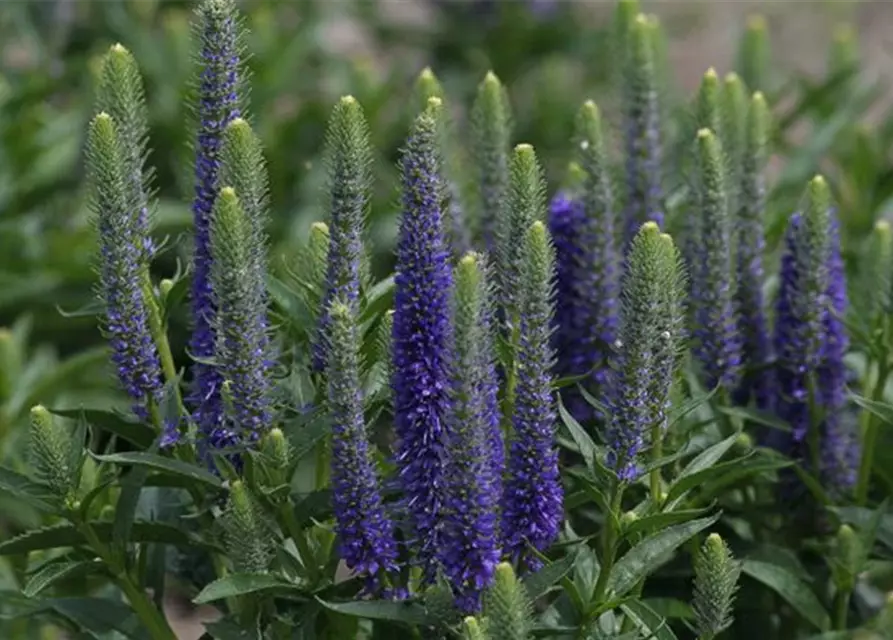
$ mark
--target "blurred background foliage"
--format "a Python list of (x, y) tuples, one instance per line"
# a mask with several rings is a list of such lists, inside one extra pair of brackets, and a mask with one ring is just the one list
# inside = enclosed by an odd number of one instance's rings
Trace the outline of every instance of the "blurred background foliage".
[[(93, 106), (93, 80), (99, 56), (119, 40), (133, 52), (144, 73), (151, 119), (151, 162), (157, 170), (157, 232), (169, 247), (155, 264), (158, 277), (169, 277), (187, 264), (189, 243), (177, 241), (190, 227), (192, 116), (186, 105), (193, 81), (192, 3), (155, 0), (44, 0), (3, 2), (0, 6), (0, 328), (0, 378), (0, 440), (14, 467), (26, 464), (14, 435), (37, 397), (50, 407), (97, 406), (117, 401), (91, 308), (93, 236), (83, 197), (82, 149), (85, 126)], [(395, 163), (413, 109), (412, 85), (420, 70), (430, 65), (445, 86), (454, 115), (462, 126), (477, 83), (492, 68), (509, 88), (515, 119), (514, 141), (534, 143), (547, 168), (552, 190), (564, 179), (573, 115), (583, 99), (595, 98), (611, 118), (615, 92), (611, 86), (613, 58), (607, 36), (612, 2), (541, 0), (293, 0), (246, 0), (240, 4), (250, 29), (251, 117), (266, 147), (272, 187), (274, 266), (293, 255), (313, 221), (326, 218), (320, 197), (323, 175), (318, 159), (329, 111), (340, 94), (353, 93), (366, 109), (378, 155), (376, 194), (369, 221), (377, 276), (390, 270), (397, 201)], [(857, 269), (861, 244), (877, 218), (893, 210), (893, 111), (889, 111), (888, 88), (876, 70), (889, 61), (882, 46), (861, 37), (858, 28), (833, 28), (839, 22), (879, 26), (874, 11), (893, 19), (888, 2), (688, 3), (655, 1), (642, 4), (659, 15), (668, 33), (665, 65), (673, 77), (667, 84), (668, 114), (687, 110), (690, 90), (710, 64), (722, 74), (734, 69), (747, 11), (766, 8), (773, 55), (762, 83), (777, 116), (768, 243), (774, 247), (807, 179), (820, 168), (832, 182), (841, 210), (850, 269)], [(668, 161), (669, 208), (676, 213), (685, 185), (684, 162)], [(172, 338), (183, 365), (187, 318), (174, 320)], [(691, 139), (683, 127), (671, 134), (668, 153), (684, 154)]]

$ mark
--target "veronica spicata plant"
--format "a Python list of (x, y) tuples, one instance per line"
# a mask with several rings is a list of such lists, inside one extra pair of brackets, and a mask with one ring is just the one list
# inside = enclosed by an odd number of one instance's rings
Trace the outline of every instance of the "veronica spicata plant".
[[(162, 222), (177, 205), (148, 137), (157, 120), (147, 108), (138, 57), (121, 44), (109, 48), (97, 67), (96, 107), (86, 127), (84, 197), (94, 223), (97, 300), (78, 314), (97, 313), (111, 375), (97, 393), (51, 394), (76, 366), (27, 347), (21, 324), (0, 332), (0, 434), (7, 434), (0, 474), (0, 559), (0, 637), (82, 637), (172, 640), (181, 632), (171, 613), (171, 597), (188, 598), (209, 611), (204, 637), (513, 640), (623, 638), (707, 639), (881, 637), (891, 627), (889, 422), (893, 342), (890, 228), (874, 201), (884, 202), (885, 126), (870, 143), (845, 121), (863, 99), (856, 81), (831, 91), (860, 65), (853, 34), (833, 47), (830, 79), (788, 84), (779, 105), (765, 20), (747, 22), (735, 73), (707, 73), (692, 100), (671, 82), (664, 29), (633, 0), (621, 0), (613, 17), (616, 99), (605, 93), (606, 115), (591, 101), (575, 108), (556, 97), (542, 128), (531, 125), (524, 77), (512, 82), (520, 131), (536, 140), (554, 129), (570, 142), (562, 149), (514, 143), (507, 85), (490, 72), (463, 105), (456, 69), (431, 67), (406, 87), (320, 63), (333, 105), (327, 125), (318, 128), (321, 163), (301, 162), (324, 195), (317, 223), (283, 197), (278, 121), (262, 100), (257, 121), (246, 117), (248, 43), (265, 45), (270, 16), (289, 18), (291, 9), (267, 6), (243, 20), (233, 0), (200, 0), (196, 14), (194, 181), (180, 204), (192, 212), (192, 229), (163, 241), (156, 234), (156, 187), (164, 193)], [(390, 191), (373, 144), (397, 160), (398, 200), (378, 197)], [(805, 145), (788, 132), (803, 112), (817, 128)], [(549, 181), (559, 160), (573, 167), (560, 189)], [(157, 73), (145, 82), (153, 104), (165, 104)], [(305, 239), (278, 232), (285, 209)], [(281, 75), (252, 58), (260, 82)], [(808, 178), (822, 153), (829, 177)], [(561, 28), (576, 8), (566, 6), (551, 19)], [(400, 133), (402, 149), (387, 145), (392, 128)], [(253, 40), (242, 32), (249, 23), (261, 26)], [(308, 95), (297, 110), (315, 111)], [(185, 270), (170, 265), (192, 255)]]

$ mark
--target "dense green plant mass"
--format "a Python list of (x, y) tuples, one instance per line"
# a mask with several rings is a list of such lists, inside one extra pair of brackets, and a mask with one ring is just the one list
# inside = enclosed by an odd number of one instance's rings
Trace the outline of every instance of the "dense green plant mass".
[[(464, 638), (468, 640), (695, 638), (833, 639), (890, 637), (893, 632), (893, 397), (893, 248), (888, 220), (890, 124), (871, 134), (857, 120), (880, 92), (862, 77), (855, 34), (836, 34), (825, 80), (785, 84), (775, 74), (765, 21), (747, 22), (734, 72), (707, 70), (695, 96), (679, 99), (670, 77), (663, 26), (632, 0), (620, 0), (598, 38), (558, 1), (430, 3), (441, 28), (427, 42), (431, 66), (381, 79), (314, 40), (337, 2), (250, 3), (244, 14), (234, 0), (200, 0), (192, 15), (173, 3), (117, 4), (91, 10), (119, 40), (94, 61), (89, 107), (73, 84), (66, 109), (50, 100), (39, 117), (22, 106), (53, 91), (50, 76), (13, 72), (0, 86), (0, 200), (5, 286), (0, 315), (31, 312), (0, 333), (0, 559), (0, 637), (177, 638), (167, 597), (177, 593), (216, 611), (203, 639)], [(570, 67), (610, 51), (617, 68), (590, 72), (571, 88), (561, 65), (522, 70), (560, 40)], [(371, 1), (353, 7), (368, 34), (418, 47), (419, 32), (396, 33)], [(74, 79), (83, 40), (62, 30), (54, 55), (64, 55), (63, 79)], [(55, 213), (82, 178), (85, 207), (63, 225)], [(485, 32), (506, 40), (477, 68)], [(8, 15), (43, 30), (42, 17), (21, 5)], [(80, 336), (43, 349), (64, 320)], [(84, 176), (61, 175), (83, 145)], [(556, 89), (532, 101), (530, 77)]]

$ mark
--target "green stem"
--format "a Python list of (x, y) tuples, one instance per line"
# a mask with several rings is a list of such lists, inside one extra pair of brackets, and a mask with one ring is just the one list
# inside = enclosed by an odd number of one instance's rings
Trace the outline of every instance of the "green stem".
[(851, 590), (847, 589), (840, 589), (835, 596), (835, 605), (834, 628), (836, 630), (843, 631), (847, 629), (849, 605), (851, 596)]
[[(662, 500), (662, 482), (659, 468), (655, 466), (650, 473), (650, 487), (652, 499), (656, 510), (660, 511)], [(662, 456), (662, 447), (663, 431), (659, 423), (655, 423), (652, 428), (652, 444), (651, 453), (652, 463), (656, 464)]]
[(308, 578), (313, 584), (317, 579), (317, 568), (314, 561), (314, 557), (301, 528), (294, 514), (294, 506), (289, 498), (280, 507), (280, 516), (284, 524), (287, 535), (294, 541), (303, 565), (307, 573)]
[[(856, 501), (859, 506), (864, 506), (867, 502), (870, 482), (879, 431), (879, 426), (876, 415), (871, 412), (866, 411), (863, 445), (856, 489)], [(870, 399), (875, 402), (882, 400), (885, 388), (890, 372), (890, 367), (887, 357), (880, 360), (877, 380)]]
[(165, 324), (162, 317), (160, 306), (155, 296), (147, 268), (144, 274), (142, 289), (147, 304), (149, 315), (150, 332), (156, 344), (164, 375), (168, 383), (174, 382), (178, 378), (168, 338)]
[(146, 593), (135, 584), (131, 575), (115, 555), (101, 542), (90, 524), (82, 519), (76, 523), (93, 550), (112, 572), (116, 576), (115, 580), (124, 593), (134, 611), (145, 626), (153, 640), (177, 640), (175, 636), (162, 613), (149, 598)]
[(608, 583), (616, 557), (618, 530), (616, 525), (622, 502), (623, 485), (615, 480), (611, 507), (611, 511), (607, 516), (603, 536), (599, 573), (583, 623), (580, 628), (581, 637), (585, 637), (593, 617), (598, 607), (604, 600), (606, 594)]

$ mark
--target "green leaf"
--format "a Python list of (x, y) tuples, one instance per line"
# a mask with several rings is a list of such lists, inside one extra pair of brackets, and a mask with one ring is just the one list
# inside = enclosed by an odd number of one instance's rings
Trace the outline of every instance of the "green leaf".
[(126, 440), (140, 449), (148, 449), (152, 444), (155, 438), (154, 430), (142, 423), (130, 421), (120, 414), (110, 411), (91, 409), (61, 410), (49, 409), (50, 413), (63, 417), (77, 420), (83, 418), (88, 424)]
[(316, 449), (319, 442), (326, 438), (330, 432), (331, 426), (328, 417), (319, 411), (312, 419), (303, 426), (294, 430), (289, 429), (285, 432), (289, 437), (289, 441), (292, 447), (292, 456), (294, 460), (299, 460)]
[(677, 640), (676, 636), (668, 625), (666, 620), (654, 611), (646, 604), (639, 600), (631, 600), (620, 606), (624, 612), (642, 631), (648, 633), (647, 637), (657, 640)]
[(696, 534), (715, 523), (721, 517), (719, 513), (713, 516), (699, 519), (672, 526), (649, 538), (634, 547), (615, 564), (609, 579), (609, 586), (617, 597), (623, 596), (639, 582), (654, 571), (658, 566), (662, 565), (675, 550)]
[(105, 455), (90, 454), (99, 461), (122, 465), (129, 465), (141, 467), (146, 467), (159, 472), (190, 479), (195, 482), (204, 484), (219, 490), (222, 486), (221, 479), (201, 467), (181, 461), (145, 452), (125, 452)]
[(593, 470), (595, 465), (596, 449), (595, 444), (583, 428), (571, 414), (565, 408), (559, 397), (558, 404), (559, 414), (585, 461), (588, 469)]
[[(142, 490), (149, 475), (150, 468), (146, 466), (141, 466), (134, 469), (128, 474), (122, 478), (120, 483), (121, 487), (119, 497), (115, 505), (115, 510), (113, 532), (113, 545), (117, 548), (122, 550), (126, 548), (133, 522), (136, 515), (136, 511)], [(158, 446), (156, 443), (146, 455), (157, 455)]]
[(632, 522), (624, 529), (622, 533), (624, 537), (628, 538), (640, 533), (644, 533), (649, 534), (657, 530), (665, 528), (672, 525), (689, 521), (704, 515), (712, 509), (712, 505), (704, 508), (687, 510), (671, 511), (654, 514), (637, 519)]
[(739, 407), (721, 407), (717, 408), (719, 412), (731, 417), (735, 417), (751, 423), (786, 432), (791, 432), (792, 428), (787, 422), (768, 412), (758, 410), (753, 408)]
[(424, 607), (414, 602), (399, 602), (379, 600), (342, 602), (338, 603), (317, 599), (327, 609), (352, 617), (399, 622), (410, 625), (429, 626), (436, 622), (429, 615)]
[(888, 403), (869, 399), (857, 394), (850, 394), (851, 399), (858, 405), (874, 415), (888, 425), (893, 425), (893, 406)]
[(393, 275), (377, 283), (368, 291), (364, 294), (364, 305), (360, 320), (361, 323), (365, 323), (371, 318), (376, 317), (390, 307), (395, 287), (395, 283)]
[(192, 601), (197, 604), (204, 604), (232, 597), (272, 590), (283, 590), (292, 591), (299, 590), (299, 586), (292, 583), (277, 575), (266, 573), (235, 573), (216, 580), (205, 586), (202, 590)]
[(689, 415), (703, 405), (711, 400), (719, 388), (719, 386), (715, 386), (710, 392), (698, 395), (698, 397), (689, 399), (671, 411), (668, 417), (668, 429), (672, 429)]
[[(85, 545), (86, 541), (76, 527), (66, 523), (29, 531), (11, 539), (0, 542), (0, 556), (6, 556), (30, 553), (34, 551), (63, 547), (71, 547)], [(180, 547), (201, 546), (208, 547), (207, 543), (177, 527), (157, 522), (136, 521), (133, 526), (130, 543), (151, 542), (174, 545)], [(106, 522), (99, 522), (91, 524), (100, 541), (111, 542), (113, 524)]]
[(537, 572), (523, 578), (522, 582), (528, 595), (531, 600), (535, 600), (546, 594), (551, 587), (565, 576), (573, 567), (576, 561), (576, 553), (570, 553), (559, 560), (548, 564)]
[[(716, 479), (724, 486), (738, 481), (746, 477), (767, 471), (775, 470), (789, 466), (794, 463), (780, 460), (753, 459), (752, 454), (747, 457), (741, 458), (704, 469), (678, 479), (671, 487), (668, 493), (667, 500), (668, 504), (674, 505), (692, 489), (696, 487), (703, 487), (712, 480)], [(717, 487), (710, 487), (715, 493)]]
[(108, 599), (83, 597), (49, 599), (43, 603), (45, 609), (53, 611), (74, 623), (78, 628), (90, 632), (95, 638), (108, 637), (104, 634), (116, 631), (122, 634), (127, 638), (137, 640), (148, 640), (150, 636), (131, 608), (122, 602)]
[(26, 502), (31, 506), (44, 512), (55, 513), (59, 510), (53, 503), (54, 497), (51, 493), (50, 489), (32, 481), (25, 476), (5, 467), (0, 466), (0, 492), (6, 492)]
[(745, 559), (742, 563), (742, 572), (774, 590), (798, 612), (806, 620), (820, 630), (827, 630), (830, 625), (830, 617), (813, 591), (794, 574), (784, 567), (766, 562)]
[(717, 463), (734, 445), (737, 439), (737, 433), (711, 446), (703, 451), (684, 468), (677, 479), (677, 481), (711, 467)]
[(94, 570), (100, 570), (104, 567), (100, 561), (89, 560), (91, 561), (71, 561), (47, 563), (31, 576), (23, 589), (23, 593), (26, 597), (33, 598), (56, 582), (70, 576), (88, 573)]
[(205, 623), (205, 627), (208, 634), (216, 640), (261, 640), (260, 634), (255, 630), (246, 629), (242, 624), (233, 619), (225, 618), (213, 622)]

